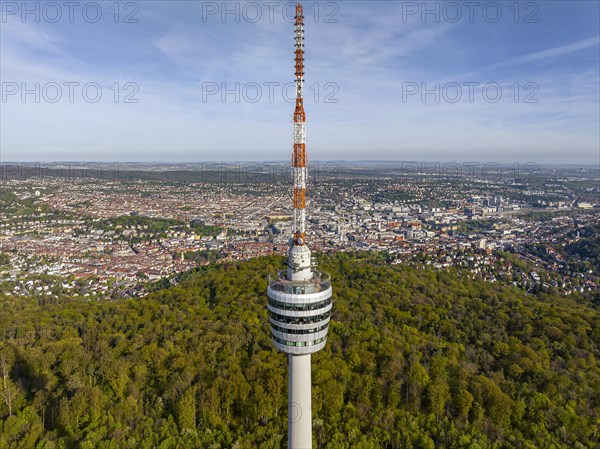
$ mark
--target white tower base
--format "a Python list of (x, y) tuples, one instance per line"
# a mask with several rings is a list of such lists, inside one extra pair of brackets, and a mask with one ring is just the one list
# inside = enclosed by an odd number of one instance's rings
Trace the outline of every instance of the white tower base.
[(304, 355), (288, 355), (289, 363), (288, 408), (288, 449), (312, 449), (312, 442), (311, 377), (311, 354)]

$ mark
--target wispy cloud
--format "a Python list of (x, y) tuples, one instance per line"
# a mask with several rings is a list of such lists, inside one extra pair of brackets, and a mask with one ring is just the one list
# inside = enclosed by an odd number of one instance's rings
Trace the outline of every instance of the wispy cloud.
[(500, 65), (515, 64), (525, 62), (531, 62), (553, 58), (569, 54), (593, 47), (596, 47), (600, 45), (600, 36), (596, 36), (581, 40), (568, 44), (528, 54), (508, 61)]
[[(326, 22), (322, 10), (319, 19), (307, 14), (306, 37), (307, 107), (311, 153), (318, 159), (337, 158), (364, 159), (364, 153), (386, 159), (431, 155), (467, 153), (492, 156), (521, 154), (527, 159), (552, 153), (558, 161), (561, 148), (568, 146), (584, 158), (597, 160), (599, 104), (598, 47), (600, 43), (598, 24), (587, 21), (591, 6), (555, 5), (545, 11), (544, 22), (527, 28), (522, 24), (459, 24), (412, 21), (401, 23), (401, 2), (342, 1), (332, 23)], [(2, 24), (2, 78), (13, 81), (97, 81), (107, 90), (115, 82), (134, 81), (140, 86), (140, 104), (67, 102), (53, 104), (11, 101), (2, 105), (2, 128), (0, 135), (3, 158), (17, 159), (36, 154), (52, 153), (49, 159), (69, 159), (68, 153), (84, 158), (165, 159), (246, 158), (250, 157), (239, 149), (252, 149), (255, 158), (283, 159), (289, 147), (291, 107), (278, 91), (274, 103), (264, 97), (256, 103), (230, 100), (222, 102), (219, 94), (203, 102), (202, 82), (218, 82), (235, 89), (235, 82), (277, 82), (282, 85), (293, 80), (292, 25), (276, 13), (274, 22), (222, 21), (216, 16), (204, 22), (200, 2), (156, 2), (141, 3), (138, 25), (113, 24), (23, 23), (17, 18)], [(503, 87), (505, 99), (497, 103), (477, 102), (402, 102), (402, 83), (408, 81), (426, 84), (471, 81), (496, 82)], [(534, 81), (540, 86), (537, 105), (512, 101), (511, 84)], [(338, 103), (324, 103), (323, 84), (336, 82)], [(557, 28), (553, 24), (568, 16), (581, 26)], [(312, 90), (319, 82), (320, 100), (315, 101)]]
[(3, 45), (9, 44), (17, 46), (21, 49), (29, 51), (43, 51), (49, 54), (67, 56), (60, 46), (61, 38), (57, 33), (46, 30), (33, 23), (27, 22), (23, 22), (19, 20), (8, 20), (2, 24), (2, 32)]

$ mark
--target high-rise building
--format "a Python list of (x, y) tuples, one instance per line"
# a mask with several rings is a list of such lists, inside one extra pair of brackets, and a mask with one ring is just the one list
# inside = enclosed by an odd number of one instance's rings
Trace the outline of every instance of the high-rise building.
[(296, 104), (293, 116), (293, 134), (294, 138), (292, 164), (293, 188), (293, 213), (292, 236), (287, 261), (287, 269), (279, 272), (274, 278), (270, 278), (268, 289), (268, 309), (274, 347), (288, 356), (289, 371), (288, 376), (288, 449), (312, 449), (311, 374), (311, 355), (325, 347), (332, 306), (332, 289), (329, 275), (318, 271), (306, 242), (306, 189), (307, 177), (306, 120), (303, 103), (304, 67), (304, 20), (302, 4), (297, 3), (295, 21), (295, 52)]

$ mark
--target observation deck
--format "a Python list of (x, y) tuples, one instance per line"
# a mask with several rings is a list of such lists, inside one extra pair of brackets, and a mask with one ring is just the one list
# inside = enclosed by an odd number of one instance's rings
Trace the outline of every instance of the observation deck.
[(313, 271), (313, 276), (306, 280), (289, 280), (285, 271), (280, 271), (274, 276), (269, 276), (268, 297), (268, 308), (274, 346), (279, 350), (285, 353), (295, 355), (311, 354), (325, 347), (332, 306), (332, 289), (329, 274), (318, 271)]

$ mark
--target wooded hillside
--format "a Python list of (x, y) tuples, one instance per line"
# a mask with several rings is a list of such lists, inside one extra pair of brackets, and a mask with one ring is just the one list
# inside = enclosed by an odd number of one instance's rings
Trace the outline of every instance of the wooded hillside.
[[(387, 265), (383, 254), (339, 254), (321, 257), (320, 268), (331, 273), (334, 287), (334, 309), (327, 347), (313, 357), (313, 429), (316, 448), (425, 448), (595, 448), (600, 444), (600, 314), (593, 304), (572, 297), (530, 296), (512, 287), (471, 279), (469, 273)], [(84, 301), (65, 298), (49, 304), (40, 299), (0, 297), (0, 448), (78, 449), (285, 448), (287, 432), (287, 358), (273, 349), (270, 339), (266, 305), (267, 274), (283, 266), (282, 258), (268, 257), (241, 263), (205, 267), (179, 285), (155, 292), (140, 300)]]

